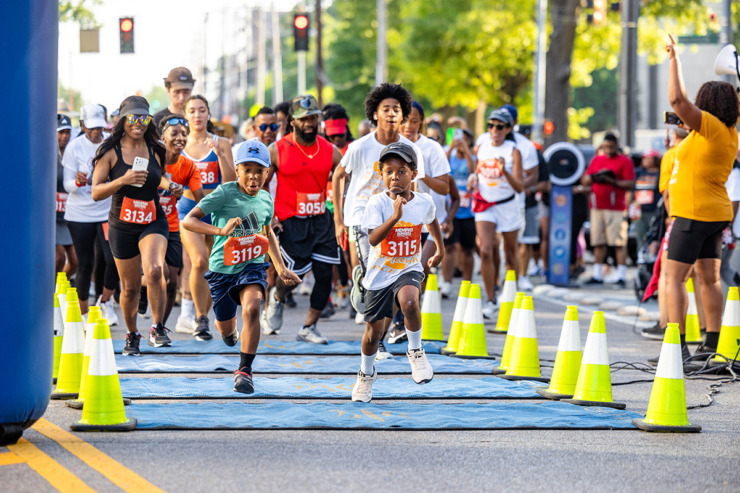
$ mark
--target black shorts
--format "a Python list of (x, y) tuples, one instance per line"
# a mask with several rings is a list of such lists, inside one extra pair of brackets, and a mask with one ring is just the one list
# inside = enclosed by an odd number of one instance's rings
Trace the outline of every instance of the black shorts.
[(458, 219), (453, 219), (453, 231), (450, 237), (444, 240), (446, 246), (452, 245), (458, 242), (464, 250), (473, 250), (476, 246), (476, 234), (475, 219), (471, 217), (472, 218)]
[(258, 285), (262, 287), (263, 295), (267, 287), (267, 273), (268, 263), (247, 263), (242, 271), (234, 274), (224, 274), (211, 271), (207, 271), (204, 276), (208, 283), (213, 303), (213, 308), (217, 321), (224, 322), (234, 318), (237, 311), (237, 306), (241, 304), (240, 294), (245, 287), (251, 285)]
[(421, 296), (421, 285), (425, 277), (423, 272), (416, 271), (412, 271), (402, 274), (392, 285), (376, 290), (367, 290), (365, 294), (365, 308), (364, 318), (365, 322), (372, 323), (387, 318), (393, 317), (394, 305), (398, 306), (397, 294), (402, 287), (411, 285), (419, 288), (419, 296)]
[(331, 213), (327, 211), (323, 214), (304, 218), (294, 216), (282, 222), (283, 231), (278, 236), (282, 256), (288, 269), (300, 276), (305, 274), (311, 270), (313, 261), (336, 265), (340, 265), (340, 252), (336, 241), (334, 223)]
[(144, 237), (153, 234), (158, 234), (167, 239), (169, 236), (169, 226), (165, 215), (161, 214), (159, 218), (150, 224), (144, 225), (131, 225), (127, 224), (122, 227), (114, 224), (109, 221), (109, 227), (108, 238), (113, 257), (122, 260), (134, 258), (140, 254), (139, 243)]
[(722, 232), (728, 226), (728, 221), (712, 222), (706, 222), (677, 217), (674, 220), (669, 239), (667, 257), (668, 259), (692, 265), (697, 259), (720, 259), (722, 246)]
[(183, 266), (183, 258), (181, 238), (179, 231), (170, 231), (169, 234), (168, 243), (165, 258), (166, 265), (176, 267), (181, 270)]

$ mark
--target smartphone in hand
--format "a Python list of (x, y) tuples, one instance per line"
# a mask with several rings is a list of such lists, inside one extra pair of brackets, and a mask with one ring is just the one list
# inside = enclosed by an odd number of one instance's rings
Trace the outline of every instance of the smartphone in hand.
[[(139, 157), (137, 155), (134, 159), (132, 166), (132, 171), (148, 171), (148, 164), (149, 160), (145, 158)], [(142, 187), (142, 184), (135, 184), (130, 186), (138, 187)]]

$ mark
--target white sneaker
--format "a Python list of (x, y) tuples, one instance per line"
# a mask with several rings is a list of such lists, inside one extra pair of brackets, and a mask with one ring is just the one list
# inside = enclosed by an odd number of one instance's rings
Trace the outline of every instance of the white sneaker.
[(299, 294), (302, 295), (307, 296), (311, 295), (315, 282), (313, 275), (309, 271), (309, 273), (305, 275), (298, 289)]
[(424, 384), (429, 382), (433, 379), (434, 373), (423, 348), (406, 351), (411, 367), (413, 380), (418, 384)]
[(101, 311), (102, 317), (108, 321), (108, 326), (118, 325), (118, 319), (113, 302), (112, 296), (108, 301), (104, 302), (102, 300), (102, 296), (97, 299), (96, 305), (100, 307)]
[(355, 402), (370, 402), (372, 398), (372, 386), (377, 377), (377, 373), (373, 367), (373, 374), (369, 376), (360, 371), (358, 372), (357, 381), (353, 387), (351, 400)]
[(265, 311), (265, 324), (276, 333), (281, 329), (283, 321), (283, 312), (285, 303), (280, 301), (275, 298), (276, 289), (274, 286), (268, 295), (269, 297), (269, 302)]
[(534, 287), (534, 286), (528, 278), (528, 277), (524, 276), (520, 276), (517, 282), (519, 290), (524, 291), (531, 291)]
[(614, 284), (620, 282), (618, 281), (623, 281), (622, 277), (619, 274), (615, 269), (614, 271), (604, 278), (604, 283), (610, 284)]
[(304, 326), (300, 329), (296, 338), (299, 341), (307, 342), (315, 344), (328, 344), (328, 340), (320, 334), (317, 329), (315, 324), (308, 326)]
[(196, 327), (196, 323), (195, 318), (193, 314), (189, 314), (181, 313), (177, 321), (175, 328), (175, 332), (180, 333), (192, 334)]
[(488, 300), (482, 307), (482, 314), (485, 319), (492, 320), (496, 317), (496, 314), (498, 310), (498, 306), (492, 301)]
[(375, 361), (379, 361), (387, 359), (392, 359), (393, 355), (389, 352), (387, 350), (385, 346), (383, 340), (379, 341), (378, 350), (376, 354)]
[(263, 310), (260, 317), (260, 324), (262, 328), (262, 333), (265, 335), (278, 335), (280, 330), (273, 330), (269, 325), (267, 321), (267, 311)]
[(358, 325), (364, 325), (365, 323), (364, 319), (364, 315), (365, 314), (357, 312), (355, 316), (355, 323)]
[(452, 291), (452, 284), (447, 282), (442, 282), (444, 283), (440, 284), (439, 289), (440, 293), (443, 298), (449, 298), (450, 295)]

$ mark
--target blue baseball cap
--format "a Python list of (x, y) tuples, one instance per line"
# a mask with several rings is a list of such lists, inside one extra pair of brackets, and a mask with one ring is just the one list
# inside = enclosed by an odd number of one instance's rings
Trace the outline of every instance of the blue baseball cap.
[(517, 120), (518, 118), (518, 113), (517, 109), (514, 105), (508, 104), (501, 106), (500, 110), (501, 109), (507, 111), (511, 116), (513, 120)]
[(259, 164), (265, 167), (270, 167), (271, 163), (269, 152), (267, 147), (256, 138), (245, 141), (239, 145), (234, 162), (235, 166), (240, 164), (252, 162)]

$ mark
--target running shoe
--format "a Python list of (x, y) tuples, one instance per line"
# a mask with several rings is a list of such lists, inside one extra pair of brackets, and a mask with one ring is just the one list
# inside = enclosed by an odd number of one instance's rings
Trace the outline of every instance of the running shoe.
[(356, 313), (354, 317), (356, 325), (363, 325), (365, 324), (364, 317), (363, 313)]
[(125, 344), (122, 354), (132, 356), (140, 356), (140, 351), (139, 347), (141, 336), (139, 333), (131, 333), (130, 332), (126, 335)]
[(254, 387), (252, 373), (251, 371), (245, 371), (247, 367), (242, 367), (234, 372), (235, 377), (234, 378), (235, 380), (234, 391), (246, 394), (250, 394), (254, 393)]
[(321, 335), (317, 329), (315, 324), (307, 326), (303, 326), (299, 331), (296, 340), (316, 344), (328, 344), (328, 340)]
[[(692, 357), (687, 346), (686, 345), (682, 345), (682, 359), (684, 362), (688, 359)], [(657, 366), (659, 361), (659, 356), (654, 357), (647, 360), (649, 364), (653, 366)]]
[(403, 324), (395, 321), (394, 322), (388, 333), (387, 341), (391, 344), (395, 344), (403, 342), (408, 340), (408, 338)]
[(226, 336), (222, 335), (222, 339), (227, 346), (232, 347), (236, 345), (239, 340), (239, 332), (238, 328), (235, 327), (235, 328), (234, 332), (230, 335)]
[(349, 286), (343, 286), (337, 285), (336, 291), (336, 295), (334, 299), (334, 304), (337, 308), (341, 310), (347, 308), (350, 302), (349, 299), (350, 294), (350, 290)]
[(585, 285), (603, 285), (604, 283), (605, 282), (601, 279), (599, 279), (592, 277), (592, 278), (584, 282)]
[(649, 339), (660, 340), (662, 341), (664, 339), (665, 331), (665, 327), (661, 327), (659, 321), (653, 326), (648, 328), (642, 329), (641, 334), (644, 337)]
[(391, 359), (394, 357), (393, 356), (386, 348), (383, 341), (381, 340), (378, 345), (378, 350), (376, 354), (376, 360), (381, 361), (379, 360)]
[(175, 328), (175, 332), (181, 333), (192, 334), (194, 331), (197, 325), (195, 318), (193, 314), (186, 314), (181, 312), (178, 318)]
[(269, 294), (269, 302), (265, 311), (265, 320), (269, 328), (276, 332), (281, 329), (283, 322), (283, 314), (285, 303), (280, 301), (275, 298), (276, 289), (274, 286)]
[(196, 328), (193, 334), (194, 338), (199, 341), (207, 341), (212, 339), (212, 336), (209, 330), (208, 318), (204, 315), (197, 318), (196, 321)]
[(527, 276), (520, 276), (517, 282), (519, 290), (524, 291), (531, 291), (534, 287), (534, 286), (528, 278)]
[(449, 298), (452, 292), (452, 284), (444, 281), (439, 285), (439, 291), (442, 297), (445, 298)]
[(707, 346), (706, 343), (702, 343), (695, 351), (692, 360), (694, 362), (704, 362), (715, 354), (718, 348), (714, 347)]
[(424, 384), (429, 382), (433, 379), (434, 373), (423, 348), (406, 351), (411, 367), (413, 380), (418, 384)]
[(96, 305), (101, 308), (101, 313), (102, 317), (108, 321), (108, 326), (118, 325), (118, 319), (113, 302), (113, 297), (106, 301), (102, 301), (102, 294), (97, 300)]
[(286, 297), (286, 301), (285, 303), (288, 308), (294, 308), (298, 305), (297, 304), (291, 291)]
[(358, 265), (353, 268), (352, 273), (352, 281), (353, 283), (350, 294), (350, 303), (355, 310), (360, 313), (364, 313), (365, 309), (365, 304), (364, 299), (365, 293), (362, 284), (363, 275), (361, 266)]
[(309, 271), (303, 278), (298, 288), (298, 294), (305, 296), (310, 296), (312, 292), (315, 283), (315, 279), (313, 275)]
[(265, 335), (278, 335), (280, 330), (273, 330), (269, 325), (267, 321), (267, 311), (266, 309), (261, 312), (260, 318), (260, 325), (262, 328), (262, 333)]
[(140, 295), (138, 305), (138, 314), (146, 319), (151, 317), (148, 308), (147, 288), (143, 286), (140, 289)]
[(336, 311), (333, 304), (330, 300), (327, 304), (322, 311), (321, 315), (320, 313), (320, 318), (329, 318), (334, 315)]
[(354, 402), (370, 402), (372, 398), (372, 389), (373, 383), (376, 379), (377, 373), (373, 367), (373, 373), (369, 376), (360, 371), (358, 372), (357, 381), (353, 387), (351, 400)]
[(170, 346), (172, 341), (166, 333), (171, 331), (162, 325), (162, 324), (152, 325), (150, 332), (148, 343), (152, 346), (157, 347)]
[(498, 310), (498, 307), (496, 303), (490, 300), (489, 300), (482, 306), (482, 314), (485, 319), (492, 320), (495, 318)]
[(609, 284), (615, 284), (619, 282), (620, 280), (623, 281), (623, 279), (616, 270), (615, 270), (603, 279), (604, 283)]

